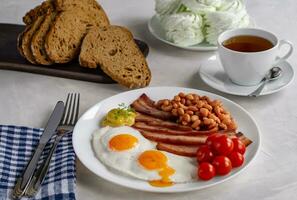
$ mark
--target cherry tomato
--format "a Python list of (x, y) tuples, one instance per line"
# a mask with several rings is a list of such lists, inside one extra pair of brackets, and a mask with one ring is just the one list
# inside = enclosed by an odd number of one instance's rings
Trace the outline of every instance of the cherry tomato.
[(204, 162), (211, 162), (213, 160), (214, 156), (214, 155), (209, 146), (207, 145), (202, 145), (202, 147), (201, 145), (197, 151), (197, 160), (199, 163)]
[(207, 162), (202, 162), (204, 163), (199, 164), (198, 171), (198, 177), (203, 180), (209, 180), (215, 176), (215, 169), (213, 165)]
[(217, 138), (214, 140), (212, 145), (213, 149), (218, 155), (222, 155), (226, 156), (230, 154), (233, 150), (234, 146), (233, 141), (225, 135), (221, 135), (221, 136)]
[(213, 161), (212, 164), (215, 168), (216, 173), (219, 175), (224, 175), (228, 174), (231, 170), (232, 168), (232, 164), (229, 158), (225, 156), (216, 156)]
[(244, 154), (246, 150), (245, 144), (243, 142), (237, 138), (233, 138), (232, 140), (234, 145), (234, 149), (233, 150), (234, 152), (238, 152), (243, 155), (244, 155)]
[(207, 137), (206, 144), (210, 147), (212, 147), (212, 145), (214, 141), (215, 140), (222, 135), (218, 133), (213, 133), (215, 134), (211, 134), (211, 135)]
[(232, 164), (232, 167), (238, 167), (242, 165), (244, 161), (244, 157), (241, 153), (237, 152), (233, 152), (228, 156)]

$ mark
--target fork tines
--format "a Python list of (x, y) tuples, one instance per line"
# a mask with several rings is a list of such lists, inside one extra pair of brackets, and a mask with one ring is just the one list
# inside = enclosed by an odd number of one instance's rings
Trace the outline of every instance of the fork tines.
[(65, 109), (63, 117), (60, 124), (63, 125), (74, 125), (76, 122), (78, 118), (79, 111), (79, 107), (80, 95), (79, 93), (68, 93), (66, 101)]

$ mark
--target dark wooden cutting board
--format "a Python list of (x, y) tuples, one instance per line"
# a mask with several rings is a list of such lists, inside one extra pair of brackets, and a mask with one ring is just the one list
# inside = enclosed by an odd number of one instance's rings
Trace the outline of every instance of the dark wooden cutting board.
[[(81, 67), (77, 61), (77, 60), (70, 63), (64, 64), (55, 64), (51, 66), (34, 65), (30, 63), (20, 55), (17, 49), (17, 38), (18, 34), (24, 30), (25, 26), (21, 25), (9, 24), (0, 24), (0, 69), (6, 70), (10, 70), (26, 72), (39, 74), (53, 76), (86, 81), (102, 83), (114, 83), (114, 81), (103, 72), (100, 68), (94, 69), (90, 69)], [(144, 55), (147, 56), (149, 51), (149, 47), (145, 42), (135, 39), (136, 43)]]

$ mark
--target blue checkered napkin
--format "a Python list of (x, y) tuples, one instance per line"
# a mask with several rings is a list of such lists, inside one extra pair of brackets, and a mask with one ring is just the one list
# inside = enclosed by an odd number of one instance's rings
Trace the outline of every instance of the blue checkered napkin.
[[(39, 139), (44, 129), (31, 128), (14, 126), (4, 126), (0, 125), (0, 200), (11, 199), (11, 193), (17, 179), (21, 174), (32, 155), (39, 141)], [(72, 138), (70, 133), (69, 135), (63, 137), (54, 154), (50, 166), (49, 170), (41, 189), (33, 199), (40, 200), (62, 200), (66, 199), (75, 200), (75, 154), (72, 145)], [(48, 144), (42, 157), (43, 160), (51, 148)]]

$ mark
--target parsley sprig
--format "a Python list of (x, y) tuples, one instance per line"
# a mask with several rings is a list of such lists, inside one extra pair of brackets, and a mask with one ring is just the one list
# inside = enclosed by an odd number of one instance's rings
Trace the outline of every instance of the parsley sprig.
[(125, 106), (127, 105), (125, 103), (121, 103), (119, 104), (118, 105), (119, 109), (124, 110), (130, 112), (135, 112), (135, 110), (129, 106)]

